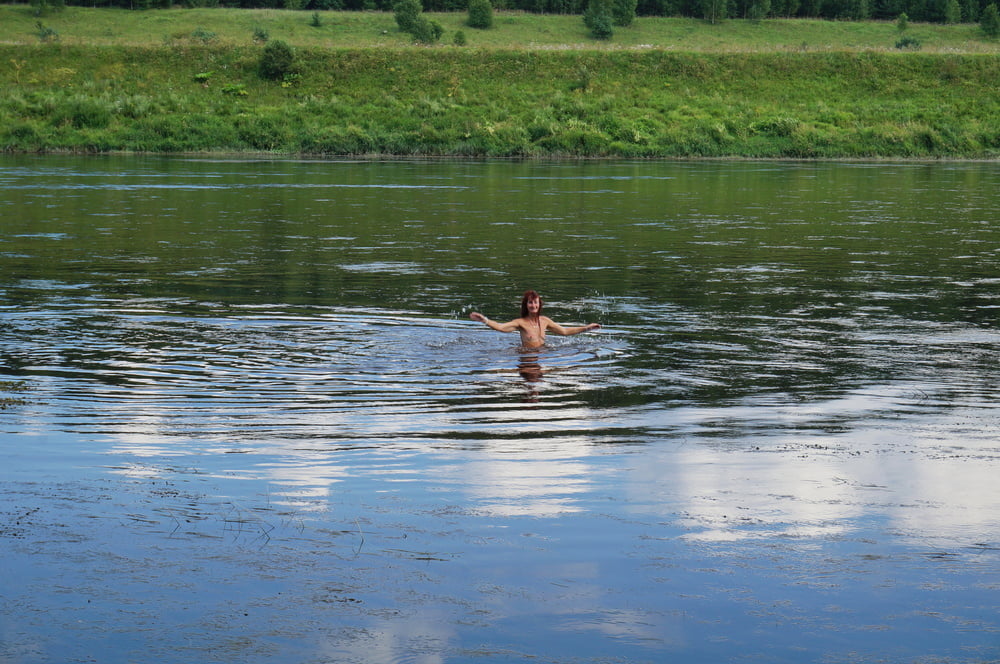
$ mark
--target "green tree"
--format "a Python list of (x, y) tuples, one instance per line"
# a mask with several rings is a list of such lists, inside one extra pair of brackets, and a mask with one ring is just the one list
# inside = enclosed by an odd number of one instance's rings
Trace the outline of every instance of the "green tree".
[(430, 20), (421, 14), (416, 17), (413, 22), (413, 26), (411, 31), (416, 41), (426, 44), (432, 44), (438, 42), (445, 31), (439, 22)]
[(65, 0), (31, 0), (31, 5), (35, 17), (40, 17), (45, 16), (50, 12), (55, 12), (62, 11), (65, 7)]
[(996, 3), (990, 3), (982, 13), (980, 21), (981, 28), (987, 37), (996, 38), (1000, 33), (1000, 12), (998, 12)]
[(631, 25), (634, 21), (636, 17), (636, 11), (638, 0), (613, 0), (612, 5), (612, 21), (615, 26), (626, 27)]
[(589, 0), (587, 9), (583, 16), (583, 20), (593, 36), (598, 39), (610, 39), (613, 35), (613, 15), (612, 0)]
[(962, 18), (962, 14), (961, 7), (958, 0), (948, 0), (945, 10), (945, 24), (956, 24), (961, 22)]
[(470, 0), (468, 7), (468, 16), (467, 23), (470, 27), (480, 29), (488, 29), (492, 27), (493, 23), (493, 8), (490, 0)]
[(726, 18), (728, 11), (728, 0), (701, 0), (701, 10), (703, 18), (711, 24), (718, 24)]
[(415, 21), (422, 11), (422, 5), (420, 0), (398, 0), (393, 6), (394, 17), (400, 30), (404, 32), (413, 32)]
[(271, 40), (264, 46), (259, 64), (259, 75), (263, 78), (270, 80), (282, 80), (288, 75), (295, 73), (296, 66), (294, 50), (283, 40)]
[(771, 11), (771, 0), (754, 0), (748, 10), (748, 16), (751, 21), (760, 21), (767, 17)]
[(904, 11), (903, 13), (899, 14), (896, 24), (897, 30), (902, 33), (906, 31), (909, 25), (909, 20), (907, 15)]

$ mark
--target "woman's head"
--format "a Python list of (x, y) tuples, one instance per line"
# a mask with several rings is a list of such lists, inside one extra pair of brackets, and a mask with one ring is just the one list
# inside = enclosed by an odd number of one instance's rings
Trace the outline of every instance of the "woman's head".
[[(521, 303), (521, 317), (524, 318), (534, 314), (540, 315), (542, 310), (542, 301), (539, 294), (533, 290), (528, 290), (523, 295)], [(533, 312), (529, 311), (529, 302), (533, 301), (537, 301), (538, 305), (537, 310)]]

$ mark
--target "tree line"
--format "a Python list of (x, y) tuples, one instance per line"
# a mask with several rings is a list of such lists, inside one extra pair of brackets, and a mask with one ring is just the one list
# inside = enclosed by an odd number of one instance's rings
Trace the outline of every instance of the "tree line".
[[(989, 6), (997, 0), (636, 0), (635, 12), (636, 16), (695, 17), (714, 21), (729, 18), (758, 19), (775, 18), (816, 18), (836, 20), (895, 20), (904, 13), (909, 21), (943, 23), (975, 23), (980, 21)], [(31, 0), (32, 4), (40, 3), (49, 6), (64, 4), (91, 7), (109, 7), (131, 9), (152, 9), (179, 6), (189, 7), (278, 8), (309, 10), (392, 11), (397, 0)], [(546, 14), (586, 14), (590, 0), (492, 0), (493, 9), (514, 10)], [(466, 11), (469, 7), (469, 0), (422, 0), (422, 10), (430, 12), (447, 12)]]

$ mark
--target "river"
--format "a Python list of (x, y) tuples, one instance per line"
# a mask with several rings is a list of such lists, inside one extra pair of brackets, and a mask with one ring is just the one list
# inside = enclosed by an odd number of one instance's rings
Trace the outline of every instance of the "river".
[[(359, 161), (113, 156), (0, 157), (0, 447), (4, 462), (0, 500), (0, 662), (783, 662), (984, 662), (1000, 660), (1000, 423), (1000, 325), (1000, 165), (991, 163), (578, 162)], [(467, 317), (474, 310), (500, 321), (514, 318), (526, 289), (541, 291), (545, 314), (565, 325), (601, 322), (601, 330), (549, 340), (535, 352)]]

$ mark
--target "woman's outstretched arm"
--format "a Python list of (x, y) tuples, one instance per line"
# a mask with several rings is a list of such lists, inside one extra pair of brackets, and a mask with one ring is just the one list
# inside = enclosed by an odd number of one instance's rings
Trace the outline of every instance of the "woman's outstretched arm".
[(515, 320), (504, 323), (500, 323), (491, 320), (482, 314), (477, 312), (472, 312), (469, 317), (473, 320), (484, 323), (492, 329), (501, 332), (512, 332), (520, 329), (519, 320)]
[(598, 329), (602, 326), (597, 323), (592, 323), (581, 326), (575, 326), (565, 327), (545, 317), (546, 328), (558, 335), (569, 336)]

